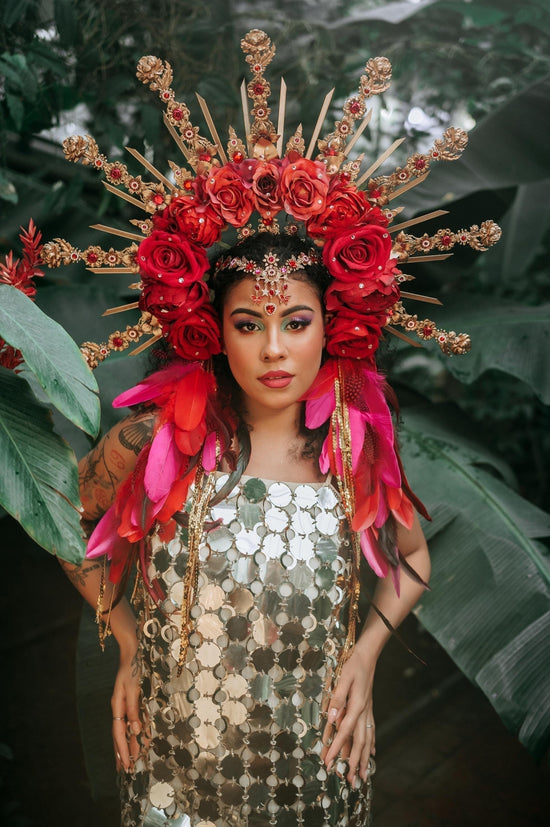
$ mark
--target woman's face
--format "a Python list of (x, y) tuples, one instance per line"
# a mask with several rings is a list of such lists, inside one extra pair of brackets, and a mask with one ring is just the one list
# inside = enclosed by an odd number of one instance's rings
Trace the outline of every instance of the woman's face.
[(312, 384), (319, 369), (325, 340), (324, 331), (324, 311), (314, 288), (305, 281), (289, 280), (289, 300), (287, 304), (278, 304), (272, 315), (267, 314), (262, 304), (256, 304), (252, 299), (254, 280), (245, 278), (230, 289), (226, 298), (223, 313), (223, 335), (224, 349), (233, 375), (243, 392), (245, 407), (249, 415), (254, 416), (266, 412), (271, 412), (299, 404), (299, 400)]

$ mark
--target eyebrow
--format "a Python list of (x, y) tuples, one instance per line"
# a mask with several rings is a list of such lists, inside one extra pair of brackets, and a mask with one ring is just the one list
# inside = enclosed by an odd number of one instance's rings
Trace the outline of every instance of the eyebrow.
[[(314, 313), (314, 309), (309, 306), (305, 305), (298, 305), (286, 309), (280, 316), (285, 317), (294, 313), (305, 310)], [(231, 312), (230, 317), (239, 314), (245, 314), (250, 315), (254, 317), (263, 318), (263, 314), (257, 311), (247, 308), (237, 308)]]

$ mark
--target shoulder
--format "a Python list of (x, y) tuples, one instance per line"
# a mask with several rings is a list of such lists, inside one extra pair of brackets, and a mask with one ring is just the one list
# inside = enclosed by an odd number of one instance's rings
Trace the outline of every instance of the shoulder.
[(81, 498), (85, 513), (89, 519), (97, 519), (111, 506), (119, 487), (135, 469), (138, 457), (142, 449), (152, 437), (156, 419), (155, 409), (133, 412), (115, 425), (103, 436), (97, 444), (79, 463), (79, 474)]

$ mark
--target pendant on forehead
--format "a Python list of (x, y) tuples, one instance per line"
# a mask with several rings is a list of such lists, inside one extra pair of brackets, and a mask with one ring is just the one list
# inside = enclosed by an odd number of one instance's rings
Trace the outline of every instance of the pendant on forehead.
[(268, 303), (266, 304), (265, 304), (263, 309), (267, 315), (272, 315), (275, 313), (276, 309), (276, 305), (272, 303)]

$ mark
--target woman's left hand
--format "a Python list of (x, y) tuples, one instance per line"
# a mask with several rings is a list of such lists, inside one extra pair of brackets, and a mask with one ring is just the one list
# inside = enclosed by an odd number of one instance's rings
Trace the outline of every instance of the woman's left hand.
[(368, 775), (369, 758), (375, 754), (375, 732), (372, 694), (375, 665), (369, 655), (357, 643), (344, 666), (339, 680), (329, 700), (327, 711), (328, 718), (323, 737), (324, 747), (321, 756), (329, 770), (339, 757), (349, 760), (348, 782), (354, 784), (358, 775), (365, 782)]

